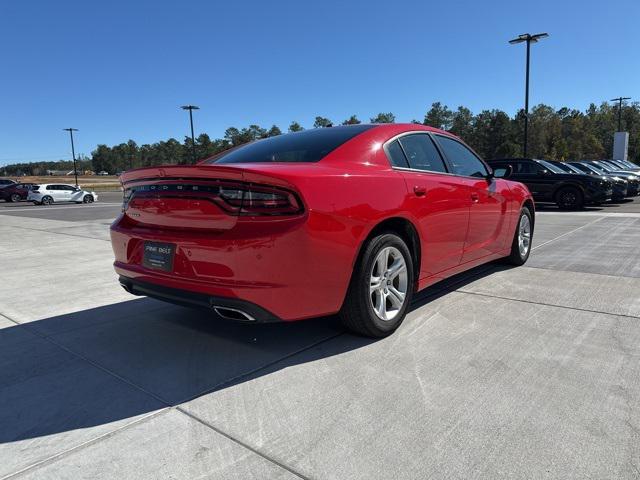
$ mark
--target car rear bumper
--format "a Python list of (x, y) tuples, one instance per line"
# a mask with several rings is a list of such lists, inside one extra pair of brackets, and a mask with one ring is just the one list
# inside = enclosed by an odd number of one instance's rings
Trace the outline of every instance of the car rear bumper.
[[(132, 227), (118, 219), (111, 227), (111, 239), (115, 257), (114, 267), (125, 289), (132, 285), (131, 292), (143, 295), (142, 287), (149, 290), (149, 285), (157, 287), (148, 294), (167, 301), (211, 308), (212, 302), (232, 308), (237, 304), (247, 304), (256, 321), (292, 321), (333, 314), (340, 310), (348, 287), (357, 248), (348, 241), (337, 242), (328, 240), (336, 234), (331, 231), (319, 232), (312, 227), (314, 220), (265, 225), (266, 230), (257, 235), (255, 225), (244, 228), (239, 225), (227, 232), (212, 232), (141, 228)], [(175, 244), (175, 255), (170, 272), (143, 266), (144, 247), (146, 241)]]
[(119, 281), (122, 287), (131, 294), (151, 297), (164, 301), (184, 306), (200, 308), (212, 311), (227, 319), (247, 322), (268, 323), (280, 322), (282, 320), (270, 312), (259, 306), (244, 300), (222, 297), (180, 289), (173, 288), (120, 276)]

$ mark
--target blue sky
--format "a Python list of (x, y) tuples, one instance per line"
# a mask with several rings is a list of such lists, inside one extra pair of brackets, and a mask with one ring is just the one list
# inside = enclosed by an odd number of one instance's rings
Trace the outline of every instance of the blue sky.
[(225, 1), (56, 1), (0, 2), (0, 163), (71, 158), (66, 126), (78, 128), (76, 151), (89, 155), (98, 143), (117, 144), (131, 138), (142, 144), (188, 134), (188, 115), (177, 107), (190, 102), (203, 108), (194, 114), (196, 130), (218, 138), (228, 126), (243, 127), (253, 123), (267, 127), (274, 123), (285, 129), (293, 119), (309, 128), (317, 114), (339, 122), (354, 113), (364, 120), (380, 112), (395, 112), (398, 121), (420, 120), (433, 101), (441, 101), (453, 108), (463, 104), (475, 111), (500, 107), (511, 115), (523, 104), (524, 76), (524, 45), (510, 46), (507, 41), (521, 33), (547, 31), (551, 36), (532, 48), (531, 102), (582, 108), (622, 95), (640, 100), (640, 64), (635, 35), (640, 17), (640, 3), (636, 0), (615, 1), (411, 1)]

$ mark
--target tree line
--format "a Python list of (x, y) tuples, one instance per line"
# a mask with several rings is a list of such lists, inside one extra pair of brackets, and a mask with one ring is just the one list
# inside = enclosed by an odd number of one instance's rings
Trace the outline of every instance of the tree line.
[[(592, 104), (584, 111), (564, 107), (557, 110), (550, 106), (541, 104), (533, 108), (529, 115), (529, 147), (530, 157), (544, 159), (571, 160), (610, 158), (613, 147), (613, 134), (617, 129), (618, 107), (604, 103), (599, 106)], [(411, 122), (442, 128), (459, 136), (485, 159), (505, 158), (521, 156), (522, 150), (525, 115), (523, 109), (512, 117), (502, 110), (484, 110), (475, 114), (463, 105), (454, 110), (439, 102), (434, 102), (422, 119)], [(80, 158), (78, 170), (107, 171), (111, 174), (133, 168), (165, 164), (192, 164), (192, 139), (186, 136), (182, 143), (174, 138), (150, 144), (139, 145), (133, 140), (113, 146), (101, 144), (93, 151), (90, 158)], [(267, 129), (255, 124), (244, 128), (229, 127), (222, 137), (213, 139), (206, 133), (200, 134), (195, 140), (196, 159), (203, 159), (245, 143), (282, 134), (282, 130), (274, 124)], [(629, 132), (629, 157), (631, 161), (640, 161), (640, 103), (636, 102), (622, 107), (622, 129)], [(2, 168), (4, 175), (43, 175), (48, 170), (73, 169), (73, 163), (67, 160), (56, 162), (39, 162), (8, 165)], [(335, 123), (329, 118), (317, 116), (312, 128), (323, 128), (339, 124), (345, 125), (362, 123), (355, 114), (341, 122)], [(380, 113), (368, 120), (372, 123), (394, 123), (396, 119), (394, 113)], [(286, 131), (293, 132), (304, 130), (302, 125), (293, 120)]]

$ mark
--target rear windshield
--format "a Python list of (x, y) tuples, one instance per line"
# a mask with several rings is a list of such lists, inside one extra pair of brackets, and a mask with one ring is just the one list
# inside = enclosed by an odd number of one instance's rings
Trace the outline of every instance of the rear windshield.
[(208, 162), (222, 164), (232, 163), (277, 162), (318, 162), (336, 148), (357, 135), (375, 126), (373, 125), (353, 125), (351, 126), (340, 126), (316, 129), (281, 135), (253, 142), (230, 151)]

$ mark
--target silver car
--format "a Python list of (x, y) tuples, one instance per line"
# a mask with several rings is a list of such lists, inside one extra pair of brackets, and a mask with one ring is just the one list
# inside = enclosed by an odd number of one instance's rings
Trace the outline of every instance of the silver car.
[(73, 185), (63, 184), (41, 184), (35, 186), (29, 191), (27, 199), (37, 205), (49, 205), (55, 202), (92, 203), (98, 200), (98, 195), (92, 191), (86, 191)]

